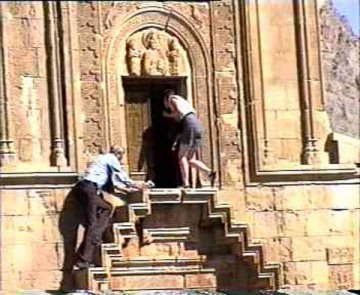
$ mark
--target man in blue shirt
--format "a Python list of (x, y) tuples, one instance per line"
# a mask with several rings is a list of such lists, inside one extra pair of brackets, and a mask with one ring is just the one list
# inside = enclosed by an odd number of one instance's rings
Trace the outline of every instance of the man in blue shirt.
[(131, 190), (140, 190), (147, 187), (146, 183), (140, 182), (135, 182), (131, 180), (126, 172), (123, 168), (120, 162), (124, 153), (124, 149), (117, 147), (111, 147), (109, 153), (99, 155), (90, 166), (82, 180), (78, 182), (74, 188), (76, 196), (85, 210), (86, 218), (86, 227), (84, 239), (78, 251), (76, 266), (79, 268), (86, 268), (93, 265), (93, 256), (95, 248), (101, 245), (103, 233), (109, 224), (112, 206), (103, 199), (101, 191), (106, 190), (110, 187), (115, 186), (125, 187)]

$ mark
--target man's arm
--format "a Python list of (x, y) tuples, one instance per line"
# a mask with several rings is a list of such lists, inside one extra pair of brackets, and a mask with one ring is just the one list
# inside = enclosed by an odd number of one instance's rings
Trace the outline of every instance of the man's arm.
[(132, 180), (122, 166), (116, 157), (114, 156), (110, 162), (109, 164), (111, 168), (113, 175), (112, 174), (113, 185), (118, 188), (123, 189), (125, 184), (125, 187), (135, 189), (143, 189), (148, 187), (146, 183), (144, 182), (137, 182)]
[(162, 113), (164, 117), (171, 118), (176, 118), (177, 117), (177, 113), (170, 113), (166, 111), (162, 111), (164, 112)]

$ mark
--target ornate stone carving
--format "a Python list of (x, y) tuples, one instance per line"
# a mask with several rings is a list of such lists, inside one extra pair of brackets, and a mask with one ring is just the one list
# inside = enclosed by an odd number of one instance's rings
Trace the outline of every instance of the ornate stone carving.
[(177, 38), (159, 30), (151, 29), (149, 30), (137, 32), (130, 36), (126, 43), (126, 52), (127, 70), (128, 74), (138, 76), (142, 75), (147, 76), (161, 76), (172, 75), (172, 76), (185, 75), (183, 76), (190, 74), (185, 70), (191, 66), (185, 66), (186, 57), (186, 53)]
[(78, 4), (78, 28), (79, 36), (80, 58), (81, 88), (81, 93), (84, 115), (83, 124), (84, 122), (84, 152), (89, 152), (94, 154), (99, 152), (100, 147), (106, 146), (106, 134), (105, 125), (106, 119), (104, 110), (103, 89), (100, 85), (102, 78), (101, 73), (102, 69), (101, 65), (102, 49), (101, 39), (98, 37), (101, 32), (99, 16), (99, 3), (94, 2)]
[[(211, 72), (211, 65), (209, 53), (207, 45), (202, 36), (182, 14), (178, 13), (169, 18), (170, 10), (165, 8), (144, 7), (133, 14), (128, 16), (124, 16), (120, 24), (120, 20), (114, 24), (113, 29), (114, 34), (106, 34), (104, 41), (104, 51), (108, 53), (106, 68), (106, 94), (111, 105), (110, 110), (111, 137), (113, 142), (118, 142), (126, 146), (126, 137), (122, 136), (126, 133), (124, 98), (124, 94), (119, 79), (122, 75), (128, 75), (128, 67), (120, 68), (124, 65), (118, 61), (125, 60), (126, 52), (126, 41), (133, 38), (141, 40), (145, 31), (151, 28), (162, 36), (168, 37), (163, 39), (167, 43), (162, 47), (167, 50), (168, 44), (168, 39), (174, 37), (178, 39), (182, 47), (185, 64), (186, 75), (191, 79), (191, 83), (193, 88), (192, 95), (194, 99), (193, 102), (198, 111), (204, 126), (204, 142), (209, 143), (204, 145), (202, 152), (202, 159), (208, 163), (212, 163), (217, 160), (210, 156), (210, 150), (213, 146), (213, 142), (210, 142), (210, 138), (215, 138), (211, 134), (213, 125), (212, 116), (209, 112), (209, 103), (213, 103), (208, 98), (212, 96), (212, 90), (210, 74)], [(157, 28), (163, 28), (166, 23), (166, 32)], [(111, 107), (120, 104), (120, 108)], [(165, 51), (165, 57), (167, 61), (166, 51)], [(114, 96), (114, 92), (119, 94)]]
[(167, 63), (166, 56), (161, 46), (161, 42), (159, 33), (155, 31), (151, 31), (143, 34), (143, 43), (146, 49), (148, 49), (144, 52), (143, 59), (143, 71), (144, 75), (166, 75), (168, 71), (167, 70)]
[(203, 24), (202, 16), (199, 11), (198, 7), (195, 5), (191, 4), (190, 6), (191, 10), (191, 16), (196, 24), (201, 28)]
[(134, 2), (130, 3), (127, 1), (103, 1), (105, 2), (100, 2), (100, 3), (102, 7), (103, 20), (103, 24), (105, 31), (105, 33), (111, 29), (115, 24), (117, 21), (123, 19), (123, 15), (127, 13), (132, 13), (130, 12), (135, 11), (140, 8), (140, 4), (135, 4)]
[(141, 75), (141, 71), (142, 51), (138, 46), (139, 46), (134, 39), (130, 39), (127, 43), (127, 62), (129, 75), (134, 75), (138, 76)]
[(188, 17), (188, 19), (193, 27), (200, 31), (202, 36), (207, 44), (210, 42), (210, 30), (209, 7), (209, 2), (204, 2), (200, 1), (191, 3), (183, 3), (179, 1), (175, 2), (168, 1), (165, 6), (183, 15)]
[(180, 74), (182, 66), (183, 61), (180, 49), (181, 49), (180, 45), (177, 39), (173, 38), (169, 40), (169, 50), (167, 54), (169, 61), (169, 69), (170, 75), (174, 75), (175, 76)]

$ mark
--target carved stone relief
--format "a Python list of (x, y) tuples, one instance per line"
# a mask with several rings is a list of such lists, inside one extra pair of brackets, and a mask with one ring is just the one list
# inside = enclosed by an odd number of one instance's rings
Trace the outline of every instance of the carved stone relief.
[(101, 3), (103, 20), (103, 24), (105, 33), (107, 33), (115, 24), (117, 20), (122, 19), (124, 15), (135, 11), (140, 8), (140, 6), (137, 1), (106, 1), (102, 2)]
[(191, 22), (192, 26), (196, 28), (200, 32), (204, 39), (207, 44), (211, 43), (210, 42), (210, 20), (209, 3), (187, 3), (178, 2), (174, 3), (166, 3), (165, 6), (166, 7), (180, 13), (188, 18), (189, 22)]
[(138, 76), (142, 75), (155, 76), (165, 76), (169, 75), (173, 76), (182, 75), (186, 75), (186, 71), (184, 65), (185, 56), (186, 54), (184, 50), (181, 46), (177, 38), (173, 37), (166, 33), (159, 30), (150, 29), (132, 35), (128, 40), (126, 44), (126, 48), (127, 50), (126, 55), (128, 74)]
[[(170, 14), (170, 10), (160, 7), (149, 7), (145, 7), (116, 20), (111, 30), (104, 37), (104, 49), (107, 55), (106, 60), (106, 88), (110, 113), (111, 139), (115, 142), (126, 145), (125, 131), (122, 126), (126, 126), (124, 120), (125, 116), (124, 109), (124, 92), (121, 79), (122, 75), (135, 75), (139, 73), (139, 62), (138, 55), (142, 54), (141, 72), (148, 75), (153, 73), (165, 75), (182, 75), (181, 65), (182, 61), (178, 58), (182, 56), (185, 64), (185, 70), (188, 82), (188, 90), (192, 92), (193, 104), (197, 109), (204, 126), (204, 142), (208, 142), (211, 137), (209, 133), (213, 125), (211, 116), (209, 112), (209, 106), (212, 88), (209, 74), (211, 65), (207, 45), (204, 40), (189, 20), (179, 13)], [(204, 160), (211, 164), (210, 150), (213, 143), (204, 144), (202, 155)], [(162, 53), (158, 52), (150, 42), (162, 44)]]
[(130, 39), (127, 43), (127, 59), (128, 71), (129, 75), (141, 76), (141, 64), (143, 52), (139, 47), (136, 40), (134, 39)]
[(9, 11), (14, 17), (29, 18), (35, 17), (42, 14), (42, 6), (38, 3), (19, 1), (12, 1), (8, 3)]
[(100, 147), (105, 146), (106, 140), (104, 102), (103, 88), (99, 86), (102, 80), (101, 71), (102, 48), (101, 39), (97, 37), (101, 30), (99, 19), (99, 6), (95, 2), (83, 3), (77, 6), (78, 12), (78, 25), (80, 53), (79, 55), (80, 59), (81, 93), (83, 106), (84, 126), (84, 154), (95, 154), (99, 152)]

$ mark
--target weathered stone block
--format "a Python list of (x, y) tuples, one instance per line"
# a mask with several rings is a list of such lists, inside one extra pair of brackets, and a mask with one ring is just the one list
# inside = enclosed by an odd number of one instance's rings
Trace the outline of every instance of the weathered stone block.
[(153, 276), (143, 275), (137, 275), (126, 277), (116, 277), (112, 278), (111, 285), (113, 289), (117, 290), (126, 289), (134, 290), (159, 289), (174, 289), (178, 288), (181, 289), (185, 287), (185, 283), (183, 275), (162, 275)]
[(48, 191), (42, 190), (44, 191), (39, 191), (31, 190), (27, 195), (28, 200), (29, 214), (32, 216), (40, 215), (44, 215), (54, 213), (56, 212), (56, 208), (55, 197), (52, 191)]
[(347, 185), (332, 185), (327, 187), (327, 192), (328, 196), (330, 199), (330, 204), (329, 208), (336, 209), (351, 209), (360, 208), (360, 190), (359, 186)]
[(41, 221), (43, 226), (42, 239), (44, 242), (55, 243), (63, 240), (67, 240), (68, 238), (75, 230), (80, 223), (75, 222), (77, 217), (78, 216), (74, 216), (74, 223), (70, 224), (67, 228), (60, 226), (59, 222), (59, 217), (57, 214), (53, 214), (49, 215), (49, 214), (43, 216)]
[(212, 274), (189, 274), (185, 275), (185, 288), (216, 288), (217, 284), (216, 283), (216, 278), (215, 274), (210, 273)]
[(23, 244), (18, 244), (14, 245), (10, 248), (7, 249), (9, 249), (8, 254), (12, 257), (13, 261), (13, 265), (15, 272), (22, 271), (31, 271), (33, 268), (33, 263), (36, 258), (37, 258), (32, 251), (33, 249), (31, 243), (27, 242), (29, 243)]
[(354, 249), (351, 247), (346, 247), (342, 248), (330, 248), (326, 249), (327, 255), (327, 261), (329, 265), (347, 264), (351, 264), (355, 262), (354, 259)]
[(319, 236), (328, 235), (329, 233), (329, 225), (331, 218), (328, 210), (317, 210), (315, 211), (310, 211), (306, 213), (307, 217), (306, 224), (306, 235), (311, 236)]
[(270, 211), (274, 210), (274, 196), (273, 192), (271, 188), (264, 188), (260, 190), (257, 188), (248, 188), (246, 191), (246, 205), (248, 210), (263, 211)]
[(330, 287), (332, 290), (339, 289), (349, 289), (353, 288), (354, 280), (353, 270), (352, 265), (330, 265), (329, 268), (329, 279)]
[(26, 195), (23, 191), (13, 190), (6, 190), (1, 195), (1, 215), (4, 216), (8, 216), (27, 215), (28, 213), (28, 207)]
[(301, 236), (305, 236), (306, 232), (307, 216), (302, 212), (289, 211), (285, 211), (283, 212), (277, 212), (277, 218), (279, 226), (279, 232), (280, 236), (287, 237)]
[(31, 242), (35, 242), (43, 239), (43, 231), (44, 227), (41, 216), (35, 216), (37, 217), (29, 216), (18, 216), (14, 218), (14, 235), (15, 243), (19, 243), (30, 244)]
[(255, 212), (254, 215), (253, 236), (255, 238), (267, 238), (276, 237), (279, 235), (278, 230), (278, 225), (277, 221), (276, 214), (275, 212)]
[(3, 246), (7, 245), (11, 245), (15, 244), (15, 223), (14, 218), (16, 217), (8, 216), (2, 216), (0, 217), (1, 219), (1, 245)]
[(274, 263), (291, 261), (292, 259), (292, 239), (290, 238), (269, 238), (271, 239), (266, 239), (262, 244), (264, 245), (263, 250), (264, 248), (265, 258), (269, 263), (274, 262)]
[(33, 280), (33, 284), (37, 290), (58, 290), (62, 277), (62, 272), (58, 270), (50, 270), (45, 271), (38, 271), (34, 272)]
[(320, 261), (314, 262), (289, 262), (284, 264), (284, 276), (285, 274), (284, 282), (285, 284), (298, 285), (306, 285), (315, 284), (320, 286), (318, 287), (326, 288), (328, 283), (328, 270), (326, 262)]
[(16, 49), (9, 50), (9, 69), (14, 76), (22, 75), (34, 77), (40, 77), (39, 59), (38, 54), (36, 49)]
[(292, 237), (292, 256), (294, 261), (322, 261), (326, 260), (326, 254), (324, 246), (324, 238), (318, 237)]
[(331, 197), (326, 186), (319, 185), (319, 186), (315, 185), (313, 186), (309, 186), (308, 200), (309, 204), (309, 209), (313, 209), (317, 210), (322, 209), (327, 209), (331, 208)]
[(308, 209), (309, 205), (307, 200), (308, 188), (303, 186), (300, 190), (298, 186), (286, 186), (282, 191), (276, 198), (276, 209), (279, 210), (304, 210)]
[(300, 125), (301, 125), (300, 115), (300, 111), (294, 110), (296, 111), (278, 111), (277, 114), (276, 119), (277, 119), (275, 123), (278, 128), (276, 133), (275, 133), (278, 138), (282, 138), (285, 139), (289, 138), (294, 139), (299, 138), (299, 134), (301, 133)]
[(57, 244), (39, 243), (33, 243), (32, 246), (31, 252), (33, 256), (33, 259), (32, 268), (34, 272), (42, 271), (57, 270), (61, 264), (59, 261), (58, 248)]
[(285, 85), (283, 84), (277, 83), (273, 83), (271, 84), (266, 86), (266, 100), (265, 102), (267, 110), (287, 110), (289, 105), (289, 98), (287, 97)]
[(329, 225), (330, 233), (333, 235), (339, 235), (337, 234), (346, 235), (352, 235), (354, 231), (354, 227), (355, 217), (354, 213), (350, 210), (344, 210), (342, 211), (332, 211), (330, 214)]

